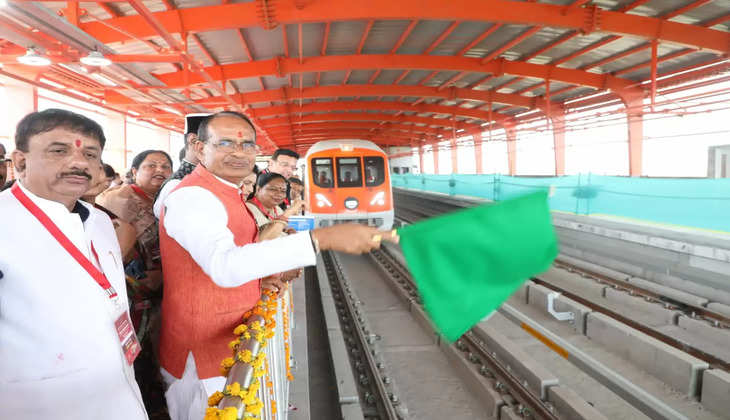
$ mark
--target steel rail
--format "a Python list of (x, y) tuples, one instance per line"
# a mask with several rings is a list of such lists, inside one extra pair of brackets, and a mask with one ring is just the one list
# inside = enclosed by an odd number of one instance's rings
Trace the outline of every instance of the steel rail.
[(633, 294), (643, 297), (669, 303), (689, 315), (693, 318), (698, 315), (714, 322), (717, 327), (721, 324), (730, 328), (730, 318), (722, 314), (701, 306), (679, 301), (630, 283), (618, 280), (612, 278), (590, 270), (572, 265), (558, 258), (554, 264), (556, 267), (565, 269), (570, 272), (574, 272), (579, 274), (584, 277), (588, 277), (603, 283), (607, 283), (615, 288), (627, 290)]
[[(600, 312), (620, 322), (668, 345), (706, 362), (713, 368), (718, 368), (730, 372), (730, 362), (721, 359), (698, 348), (631, 319), (624, 315), (544, 280), (538, 277), (531, 279), (536, 283), (558, 292), (569, 298), (590, 308), (596, 312)], [(555, 265), (573, 270), (611, 285), (615, 288), (628, 290), (637, 296), (664, 302), (673, 305), (679, 309), (689, 313), (694, 318), (698, 315), (704, 318), (715, 322), (716, 327), (721, 323), (728, 325), (730, 320), (725, 316), (706, 308), (677, 301), (671, 298), (628, 283), (613, 279), (604, 275), (573, 266), (558, 259)], [(432, 200), (421, 196), (420, 206), (425, 201), (438, 202), (443, 208), (460, 208), (456, 205), (442, 201)], [(406, 206), (409, 212), (412, 208)]]
[[(596, 360), (567, 341), (543, 327), (508, 304), (504, 304), (498, 311), (539, 340), (549, 348), (564, 357), (574, 365), (614, 392), (620, 397), (651, 418), (670, 420), (689, 420), (686, 416), (678, 412), (656, 397)], [(507, 370), (482, 346), (474, 332), (475, 327), (457, 340), (456, 348), (467, 354), (472, 353), (471, 362), (477, 364), (485, 362), (493, 367), (490, 369), (483, 364), (479, 372), (486, 377), (493, 376), (498, 380), (497, 388), (505, 388), (523, 406), (522, 413), (527, 418), (556, 418), (550, 408), (543, 405), (540, 399), (532, 394)], [(414, 297), (411, 301), (419, 302), (415, 284), (405, 268), (385, 249), (372, 252), (376, 260), (385, 259), (390, 267), (385, 267), (386, 272), (394, 273), (393, 277), (408, 296)], [(525, 412), (524, 406), (535, 408), (544, 407), (549, 411)], [(480, 356), (472, 356), (476, 352)], [(405, 287), (412, 287), (412, 291)], [(523, 391), (528, 395), (522, 395)]]
[[(496, 390), (508, 393), (517, 400), (522, 407), (523, 415), (529, 413), (530, 418), (553, 420), (559, 420), (552, 409), (524, 386), (520, 380), (511, 373), (509, 368), (502, 365), (481, 342), (472, 331), (467, 331), (454, 345), (457, 350), (468, 355), (465, 359), (476, 365), (481, 365), (480, 370), (473, 372), (488, 377), (492, 376), (496, 381)], [(389, 285), (411, 303), (422, 307), (422, 302), (417, 291), (417, 287), (408, 270), (387, 249), (383, 248), (371, 252), (372, 258), (389, 281)]]
[[(360, 316), (352, 301), (345, 292), (345, 286), (343, 278), (343, 274), (335, 262), (332, 253), (328, 251), (322, 253), (322, 259), (325, 265), (325, 270), (333, 290), (333, 295), (338, 294), (343, 298), (339, 301), (344, 301), (344, 305), (338, 306), (344, 311), (338, 311), (341, 321), (349, 320), (350, 329), (357, 338), (357, 344), (360, 349), (360, 354), (364, 357), (369, 369), (366, 370), (369, 377), (368, 384), (373, 384), (377, 397), (374, 401), (366, 397), (366, 402), (370, 404), (374, 403), (378, 409), (381, 419), (402, 420), (401, 416), (396, 408), (397, 401), (388, 391), (382, 377), (378, 373), (379, 369), (378, 364), (368, 346), (368, 337), (359, 324), (353, 321)], [(348, 341), (348, 345), (353, 343)], [(364, 385), (361, 380), (361, 385)]]
[(730, 371), (730, 363), (689, 344), (661, 332), (649, 326), (640, 323), (618, 312), (580, 296), (552, 283), (546, 281), (537, 277), (532, 279), (533, 282), (557, 292), (595, 311), (603, 314), (668, 345), (706, 362), (713, 368), (718, 368), (726, 371)]

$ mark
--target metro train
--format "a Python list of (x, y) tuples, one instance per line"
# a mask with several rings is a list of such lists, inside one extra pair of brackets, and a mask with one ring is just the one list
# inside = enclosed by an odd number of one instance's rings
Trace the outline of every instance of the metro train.
[(351, 139), (321, 141), (311, 146), (305, 157), (306, 162), (305, 181), (307, 199), (316, 227), (323, 227), (338, 223), (353, 222), (365, 224), (387, 230), (392, 228), (394, 215), (393, 202), (388, 160), (386, 153), (371, 141)]

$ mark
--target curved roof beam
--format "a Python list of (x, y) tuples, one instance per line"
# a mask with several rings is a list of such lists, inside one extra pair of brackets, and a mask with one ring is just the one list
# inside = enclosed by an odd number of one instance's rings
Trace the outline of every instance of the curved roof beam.
[[(266, 127), (287, 126), (299, 126), (299, 124), (307, 125), (311, 123), (328, 122), (362, 121), (424, 124), (428, 126), (436, 126), (451, 129), (452, 127), (451, 119), (447, 118), (440, 118), (422, 117), (402, 115), (395, 115), (379, 113), (338, 113), (316, 114), (299, 117), (280, 117), (260, 120), (261, 124)], [(456, 122), (452, 125), (457, 129), (479, 129), (480, 125), (472, 123)]]
[(281, 140), (278, 144), (286, 144), (296, 141), (298, 145), (299, 140), (328, 138), (333, 139), (358, 138), (363, 139), (375, 139), (388, 138), (404, 142), (411, 142), (419, 140), (423, 140), (427, 142), (434, 142), (443, 141), (445, 140), (434, 135), (421, 133), (414, 133), (410, 135), (394, 131), (374, 132), (368, 129), (345, 129), (331, 129), (315, 131), (311, 131), (289, 134), (283, 134), (277, 139)]
[[(466, 108), (455, 106), (432, 105), (421, 103), (413, 105), (403, 102), (365, 101), (350, 101), (344, 102), (334, 101), (318, 102), (292, 106), (280, 105), (252, 109), (252, 113), (263, 122), (267, 122), (265, 118), (292, 114), (339, 111), (368, 111), (372, 110), (381, 111), (385, 110), (406, 112), (429, 113), (469, 118), (489, 122), (489, 112), (475, 108)], [(506, 117), (493, 111), (492, 120), (499, 121)]]
[[(233, 98), (245, 104), (258, 103), (295, 101), (299, 99), (376, 96), (424, 97), (429, 98), (470, 100), (511, 105), (532, 109), (537, 108), (543, 108), (545, 101), (539, 97), (530, 97), (486, 91), (458, 88), (440, 89), (436, 87), (393, 85), (339, 85), (337, 86), (325, 86), (302, 88), (287, 88), (249, 92), (232, 95)], [(223, 97), (212, 97), (210, 98), (195, 100), (197, 104), (204, 105), (213, 103), (222, 104)], [(559, 106), (559, 104), (551, 104), (551, 106)], [(418, 107), (414, 106), (414, 110)]]
[[(344, 56), (330, 56), (308, 57), (301, 62), (298, 58), (279, 58), (209, 67), (205, 69), (210, 77), (218, 81), (263, 76), (275, 76), (282, 77), (296, 73), (336, 71), (341, 70), (370, 70), (379, 69), (455, 71), (497, 74), (507, 74), (556, 81), (601, 89), (620, 90), (635, 84), (635, 82), (606, 74), (597, 74), (582, 70), (498, 59), (483, 64), (479, 58), (451, 56), (409, 55), (348, 55)], [(179, 71), (155, 76), (169, 88), (181, 89), (193, 84), (206, 83), (201, 75)]]
[[(422, 103), (413, 105), (403, 102), (363, 101), (350, 101), (344, 102), (331, 101), (327, 102), (313, 102), (308, 104), (288, 106), (284, 105), (269, 106), (264, 108), (256, 108), (251, 112), (264, 123), (267, 117), (274, 117), (282, 115), (319, 112), (344, 111), (391, 111), (414, 112), (418, 114), (430, 113), (435, 114), (469, 118), (484, 121), (489, 121), (489, 112), (474, 108), (464, 108), (456, 106), (432, 105)], [(494, 121), (505, 117), (495, 112), (491, 115)]]
[[(439, 0), (351, 0), (344, 8), (339, 0), (317, 0), (302, 6), (299, 1), (269, 2), (268, 6), (273, 10), (268, 20), (260, 15), (257, 2), (216, 5), (166, 11), (153, 14), (167, 31), (173, 33), (187, 32), (191, 33), (256, 26), (268, 28), (281, 24), (321, 22), (324, 15), (331, 21), (360, 20), (391, 20), (398, 19), (488, 21), (516, 24), (549, 26), (579, 30), (588, 33), (595, 31), (619, 35), (626, 35), (675, 43), (718, 53), (727, 53), (730, 49), (730, 34), (722, 31), (660, 19), (595, 8), (577, 8), (567, 9), (561, 5), (503, 0), (455, 0), (446, 2)], [(109, 24), (142, 39), (158, 35), (139, 15), (108, 19), (102, 22), (89, 22), (80, 24), (80, 28), (104, 43), (121, 42), (129, 39), (125, 34), (109, 28)]]
[(285, 136), (289, 133), (342, 129), (353, 130), (365, 129), (369, 130), (398, 131), (406, 133), (412, 133), (413, 138), (417, 137), (416, 133), (423, 134), (437, 135), (442, 134), (446, 135), (448, 131), (441, 129), (409, 124), (391, 123), (387, 125), (382, 125), (376, 122), (359, 122), (319, 122), (290, 127), (288, 126), (280, 126), (276, 127), (264, 126), (275, 138), (279, 135)]

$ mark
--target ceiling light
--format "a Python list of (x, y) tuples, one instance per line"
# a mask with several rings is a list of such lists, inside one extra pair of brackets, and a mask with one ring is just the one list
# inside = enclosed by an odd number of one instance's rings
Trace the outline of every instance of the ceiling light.
[(27, 49), (27, 51), (25, 55), (17, 57), (17, 61), (23, 64), (34, 66), (46, 66), (51, 64), (51, 60), (48, 58), (37, 53), (33, 47)]
[(111, 64), (111, 60), (103, 56), (100, 52), (96, 51), (91, 51), (88, 55), (80, 59), (81, 63), (91, 66), (107, 66)]

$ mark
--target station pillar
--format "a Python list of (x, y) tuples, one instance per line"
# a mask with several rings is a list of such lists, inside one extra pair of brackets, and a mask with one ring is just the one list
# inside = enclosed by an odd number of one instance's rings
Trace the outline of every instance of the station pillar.
[(452, 138), (450, 142), (450, 149), (451, 161), (452, 173), (458, 173), (458, 153), (457, 147), (456, 138)]
[(507, 144), (508, 172), (512, 176), (516, 175), (516, 162), (517, 158), (516, 153), (516, 139), (517, 141), (516, 125), (512, 122), (503, 121), (503, 126), (505, 131)]
[(549, 117), (551, 121), (554, 140), (555, 174), (557, 176), (561, 176), (565, 174), (565, 114), (564, 110), (554, 105), (551, 109), (551, 114)]
[(476, 169), (476, 174), (483, 174), (483, 166), (482, 143), (483, 140), (480, 132), (473, 134), (474, 148), (475, 159)]
[(425, 173), (424, 160), (424, 155), (423, 146), (419, 146), (418, 148), (419, 162), (419, 170), (421, 174)]
[(434, 174), (439, 174), (439, 152), (438, 143), (434, 143), (432, 146), (432, 151), (434, 167)]
[(633, 177), (638, 177), (642, 175), (643, 132), (643, 116), (644, 96), (641, 90), (635, 88), (617, 92), (616, 93), (622, 101), (626, 108), (628, 139), (629, 175)]

